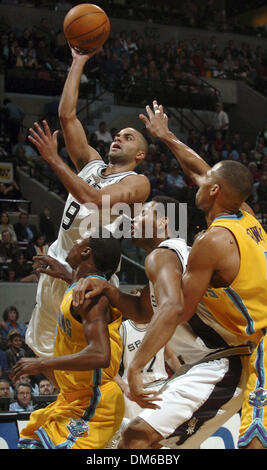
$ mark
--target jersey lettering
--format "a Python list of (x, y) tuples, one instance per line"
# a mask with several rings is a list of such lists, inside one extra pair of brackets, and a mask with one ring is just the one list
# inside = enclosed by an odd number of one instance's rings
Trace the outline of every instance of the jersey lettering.
[(260, 241), (264, 241), (264, 240), (261, 229), (260, 227), (254, 226), (255, 227), (251, 227), (246, 230), (248, 235), (258, 244)]
[(138, 349), (139, 345), (140, 347), (141, 341), (139, 340), (138, 340), (133, 343), (127, 345), (128, 349), (130, 352), (136, 350), (134, 349)]
[(58, 318), (58, 324), (61, 329), (68, 335), (71, 340), (72, 337), (72, 332), (71, 323), (69, 319), (64, 317), (63, 313), (60, 310)]
[(74, 220), (80, 209), (80, 205), (76, 202), (74, 201), (73, 200), (66, 211), (62, 225), (62, 226), (64, 230), (68, 230), (71, 226)]

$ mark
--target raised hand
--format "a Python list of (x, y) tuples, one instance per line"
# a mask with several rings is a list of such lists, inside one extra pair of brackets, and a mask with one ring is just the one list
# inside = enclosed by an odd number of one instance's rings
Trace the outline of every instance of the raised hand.
[(43, 120), (43, 130), (37, 122), (34, 123), (35, 130), (32, 128), (29, 129), (31, 135), (28, 137), (32, 144), (36, 147), (40, 154), (43, 158), (45, 160), (49, 163), (56, 159), (60, 159), (57, 150), (58, 146), (57, 143), (57, 139), (59, 131), (57, 130), (52, 134), (49, 126), (46, 120)]
[(164, 112), (162, 105), (158, 105), (157, 101), (155, 99), (153, 102), (153, 112), (150, 107), (151, 106), (146, 106), (147, 116), (140, 114), (139, 117), (146, 127), (147, 130), (154, 136), (159, 138), (163, 138), (169, 132), (168, 125), (168, 116)]

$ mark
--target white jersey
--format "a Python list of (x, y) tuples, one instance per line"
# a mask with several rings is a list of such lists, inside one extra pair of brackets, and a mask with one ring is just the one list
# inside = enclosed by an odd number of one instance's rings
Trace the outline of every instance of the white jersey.
[[(128, 378), (127, 380), (129, 366), (133, 359), (146, 333), (148, 325), (141, 328), (136, 325), (135, 323), (128, 319), (123, 322), (120, 328), (120, 331), (123, 343), (123, 350), (120, 371), (122, 379), (128, 384)], [(143, 383), (148, 384), (157, 380), (165, 380), (168, 376), (165, 366), (164, 351), (164, 346), (143, 369), (142, 372)]]
[[(128, 383), (128, 372), (129, 366), (135, 355), (138, 348), (143, 340), (147, 330), (147, 326), (143, 328), (136, 327), (136, 324), (129, 320), (124, 320), (120, 328), (120, 332), (123, 343), (123, 350), (121, 362), (120, 373), (124, 382)], [(164, 353), (164, 346), (143, 369), (142, 372), (143, 383), (147, 385), (159, 380), (166, 380), (168, 376), (165, 366)], [(124, 401), (125, 405), (124, 418), (131, 419), (136, 417), (142, 409), (136, 402), (128, 399), (126, 395), (124, 395)], [(155, 387), (153, 387), (153, 391), (156, 391)], [(161, 384), (157, 387), (160, 388)]]
[[(181, 362), (191, 364), (203, 359), (206, 355), (219, 349), (227, 348), (229, 346), (235, 346), (240, 344), (240, 338), (225, 329), (215, 318), (201, 302), (200, 302), (195, 313), (188, 322), (178, 325), (173, 336), (169, 342), (170, 345)], [(181, 263), (184, 274), (187, 265), (187, 261), (191, 248), (187, 246), (185, 241), (179, 238), (172, 239), (168, 239), (161, 243), (158, 248), (166, 248), (176, 252)], [(153, 285), (150, 281), (150, 294), (152, 306), (155, 313), (157, 312), (157, 304)]]
[[(26, 334), (26, 342), (36, 355), (46, 357), (53, 355), (54, 342), (56, 334), (58, 311), (67, 285), (64, 281), (42, 274), (40, 277), (37, 289), (36, 303)], [(88, 226), (92, 219), (92, 205), (88, 204), (80, 204), (70, 193), (66, 202), (60, 227), (57, 239), (49, 248), (48, 254), (63, 264), (70, 271), (72, 270), (66, 261), (67, 255), (73, 246), (75, 241), (89, 235)], [(103, 172), (108, 166), (101, 160), (94, 160), (86, 165), (78, 175), (82, 180), (86, 181), (89, 185), (99, 189), (117, 183), (129, 175), (137, 175), (132, 171), (104, 176)], [(107, 223), (106, 227), (111, 231), (116, 229), (119, 218), (117, 216), (116, 223), (112, 224)]]
[[(90, 203), (86, 204), (81, 204), (69, 193), (65, 206), (57, 239), (49, 248), (48, 254), (64, 264), (70, 269), (65, 260), (75, 241), (89, 235), (90, 229), (90, 223), (95, 220), (97, 224), (98, 220), (91, 217), (94, 212)], [(132, 171), (124, 172), (115, 174), (105, 175), (102, 173), (108, 166), (101, 160), (96, 160), (87, 164), (81, 171), (78, 176), (88, 183), (88, 185), (92, 186), (97, 189), (101, 189), (109, 185), (114, 184), (119, 182), (129, 175), (136, 175), (136, 173)], [(112, 231), (113, 227), (112, 223), (114, 220), (108, 220), (107, 223), (103, 222), (103, 225), (107, 227)], [(106, 216), (110, 217), (110, 213), (101, 213), (102, 217)], [(118, 226), (114, 225), (114, 229)]]

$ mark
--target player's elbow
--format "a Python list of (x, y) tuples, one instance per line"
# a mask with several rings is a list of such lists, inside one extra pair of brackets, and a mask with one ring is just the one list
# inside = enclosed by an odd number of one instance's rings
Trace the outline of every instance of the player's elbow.
[(60, 122), (63, 127), (66, 126), (76, 119), (76, 114), (75, 110), (69, 110), (64, 108), (66, 107), (59, 107), (58, 114)]
[(180, 323), (183, 317), (183, 304), (181, 300), (176, 301), (178, 302), (171, 302), (168, 307), (168, 308), (170, 312), (170, 320), (177, 324)]
[(99, 351), (97, 355), (96, 356), (96, 368), (100, 368), (104, 369), (110, 366), (110, 351), (108, 350), (106, 351)]

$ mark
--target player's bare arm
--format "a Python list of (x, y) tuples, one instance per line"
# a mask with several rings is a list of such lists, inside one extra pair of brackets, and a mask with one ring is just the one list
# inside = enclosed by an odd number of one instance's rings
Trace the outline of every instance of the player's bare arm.
[(211, 168), (197, 153), (177, 138), (168, 128), (168, 118), (163, 109), (162, 105), (158, 105), (156, 99), (153, 103), (153, 111), (148, 105), (146, 108), (147, 116), (142, 114), (139, 116), (149, 132), (154, 136), (160, 138), (165, 143), (175, 156), (185, 173), (199, 186), (200, 178)]
[(171, 250), (155, 249), (146, 259), (146, 273), (149, 280), (153, 283), (155, 296), (157, 303), (157, 314), (153, 316), (141, 345), (140, 345), (130, 366), (128, 376), (128, 381), (133, 399), (142, 407), (148, 407), (155, 408), (158, 406), (153, 403), (154, 399), (148, 396), (152, 392), (143, 390), (142, 383), (141, 371), (146, 364), (155, 356), (158, 351), (168, 343), (174, 333), (183, 311), (183, 295), (181, 287), (182, 273), (182, 266), (175, 253)]
[(196, 239), (194, 243), (188, 259), (187, 269), (183, 277), (182, 284), (184, 299), (184, 310), (179, 322), (186, 322), (191, 318), (208, 287), (212, 287), (216, 288), (229, 286), (234, 280), (238, 273), (240, 264), (239, 250), (234, 237), (230, 231), (222, 227), (212, 227), (211, 229), (200, 234)]
[(149, 292), (149, 285), (142, 289), (140, 296), (132, 295), (121, 291), (107, 281), (96, 278), (91, 278), (87, 279), (81, 279), (73, 290), (73, 305), (76, 307), (83, 304), (84, 301), (92, 299), (96, 296), (103, 294), (107, 297), (111, 305), (117, 308), (122, 312), (124, 317), (132, 320), (138, 323), (147, 323), (150, 321), (153, 314), (153, 310), (151, 304)]
[[(184, 172), (197, 186), (201, 186), (202, 179), (211, 168), (196, 152), (178, 139), (168, 128), (168, 118), (163, 109), (162, 105), (158, 105), (158, 103), (155, 99), (153, 102), (153, 112), (149, 106), (146, 106), (147, 116), (142, 114), (139, 116), (149, 132), (154, 136), (160, 138), (165, 143), (175, 156), (182, 168)], [(243, 203), (240, 208), (246, 211), (255, 217), (255, 213), (248, 204)]]
[(82, 204), (90, 202), (102, 208), (103, 196), (109, 195), (110, 199), (110, 205), (112, 206), (117, 203), (125, 203), (129, 204), (145, 202), (150, 192), (150, 184), (148, 178), (143, 175), (129, 175), (119, 182), (101, 189), (97, 189), (89, 185), (72, 171), (64, 162), (58, 154), (57, 149), (57, 141), (58, 131), (55, 131), (52, 135), (47, 122), (43, 120), (43, 130), (38, 123), (34, 123), (35, 129), (31, 128), (29, 139), (37, 149), (43, 158), (50, 166), (66, 188), (78, 202)]
[(77, 106), (80, 82), (82, 73), (85, 65), (88, 60), (100, 50), (97, 50), (89, 54), (80, 54), (73, 49), (71, 49), (73, 59), (63, 90), (59, 106), (59, 117), (67, 150), (69, 155), (75, 166), (78, 172), (89, 162), (93, 160), (101, 160), (101, 157), (95, 149), (88, 145), (86, 134), (82, 125), (77, 116), (76, 110)]
[(108, 367), (110, 359), (110, 346), (108, 326), (111, 320), (111, 316), (108, 301), (103, 295), (102, 297), (95, 298), (93, 302), (86, 302), (78, 308), (73, 309), (73, 313), (82, 323), (85, 336), (88, 346), (78, 353), (70, 355), (54, 357), (48, 359), (44, 358), (25, 358), (20, 360), (15, 366), (12, 371), (12, 376), (15, 380), (24, 374), (33, 374), (44, 373), (55, 370), (71, 370), (84, 371), (99, 368), (103, 368)]

